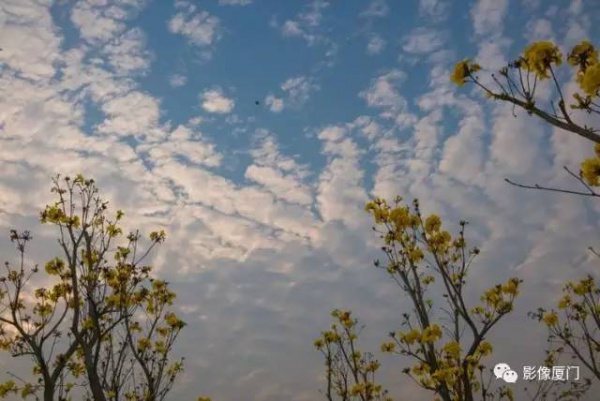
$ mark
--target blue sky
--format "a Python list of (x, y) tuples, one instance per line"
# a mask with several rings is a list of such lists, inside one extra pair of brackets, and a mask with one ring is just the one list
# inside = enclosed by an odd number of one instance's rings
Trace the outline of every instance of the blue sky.
[[(323, 384), (320, 354), (312, 349), (312, 340), (329, 325), (329, 311), (336, 307), (352, 308), (367, 326), (364, 347), (376, 350), (389, 331), (397, 329), (406, 300), (382, 272), (371, 267), (379, 246), (362, 207), (372, 196), (420, 198), (426, 212), (439, 212), (454, 228), (461, 218), (471, 221), (471, 241), (483, 249), (472, 275), (471, 296), (515, 274), (525, 280), (525, 291), (516, 311), (496, 334), (498, 358), (515, 365), (540, 363), (545, 333), (528, 320), (526, 312), (554, 301), (562, 282), (594, 269), (586, 247), (598, 244), (597, 205), (588, 200), (517, 189), (503, 182), (507, 177), (519, 182), (572, 186), (561, 166), (576, 167), (591, 151), (589, 144), (548, 127), (520, 112), (514, 119), (511, 108), (485, 99), (471, 87), (457, 88), (448, 81), (455, 61), (474, 56), (488, 74), (509, 62), (532, 40), (555, 40), (564, 51), (584, 38), (597, 39), (600, 8), (591, 1), (445, 0), (386, 1), (168, 0), (2, 0), (0, 8), (0, 229), (19, 227), (37, 233), (31, 260), (42, 260), (59, 252), (51, 240), (56, 234), (37, 225), (36, 214), (49, 200), (50, 176), (81, 172), (95, 179), (114, 207), (127, 211), (127, 227), (148, 230), (164, 227), (170, 239), (152, 256), (156, 274), (169, 280), (179, 295), (179, 311), (189, 324), (175, 352), (187, 356), (187, 369), (172, 394), (172, 399), (190, 399), (206, 393), (216, 400), (314, 400)], [(398, 399), (422, 400), (417, 388), (399, 374), (406, 361), (382, 357), (386, 372), (381, 378)], [(571, 75), (560, 75), (567, 92), (575, 90)], [(0, 370), (21, 366), (1, 355)], [(550, 87), (540, 87), (540, 96), (549, 101), (554, 95)], [(598, 126), (599, 120), (577, 114), (579, 121)], [(1, 255), (11, 255), (11, 244), (0, 241)], [(518, 344), (509, 338), (514, 332), (523, 333)]]

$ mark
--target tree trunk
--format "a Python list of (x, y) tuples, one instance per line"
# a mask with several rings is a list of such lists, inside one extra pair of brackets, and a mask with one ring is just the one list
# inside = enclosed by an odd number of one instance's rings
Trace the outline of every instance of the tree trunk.
[(54, 401), (55, 385), (54, 383), (49, 383), (47, 380), (44, 384), (44, 395), (43, 397), (44, 401)]

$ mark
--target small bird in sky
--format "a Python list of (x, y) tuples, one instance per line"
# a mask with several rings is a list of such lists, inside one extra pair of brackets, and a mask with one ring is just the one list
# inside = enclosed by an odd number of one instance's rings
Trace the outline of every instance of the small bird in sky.
[(260, 105), (260, 103), (257, 99), (255, 102), (255, 105)]

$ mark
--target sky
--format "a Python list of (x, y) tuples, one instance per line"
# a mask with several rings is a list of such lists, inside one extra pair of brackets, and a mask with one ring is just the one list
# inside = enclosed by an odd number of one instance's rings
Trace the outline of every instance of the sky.
[[(587, 247), (599, 244), (598, 221), (599, 204), (591, 199), (519, 189), (503, 180), (574, 188), (562, 166), (574, 168), (593, 151), (589, 143), (547, 126), (520, 111), (485, 98), (471, 86), (456, 88), (448, 79), (455, 61), (475, 57), (487, 75), (514, 59), (531, 40), (554, 40), (564, 52), (582, 39), (599, 37), (600, 5), (592, 1), (524, 0), (386, 0), (202, 0), (0, 0), (0, 223), (2, 260), (10, 260), (17, 255), (8, 238), (8, 228), (30, 229), (34, 237), (29, 257), (38, 263), (58, 254), (55, 231), (40, 226), (37, 213), (52, 200), (50, 177), (80, 173), (95, 179), (112, 208), (126, 211), (125, 228), (165, 229), (168, 241), (150, 256), (156, 275), (169, 281), (178, 295), (177, 310), (187, 323), (173, 354), (186, 356), (186, 370), (169, 396), (174, 401), (209, 395), (215, 400), (304, 401), (319, 399), (323, 384), (323, 360), (312, 344), (320, 331), (328, 328), (332, 308), (349, 308), (365, 325), (362, 348), (374, 351), (383, 363), (381, 381), (396, 399), (410, 401), (428, 398), (400, 372), (409, 361), (378, 354), (379, 344), (400, 325), (402, 312), (411, 311), (406, 299), (384, 271), (373, 268), (373, 260), (381, 256), (364, 204), (373, 197), (420, 199), (425, 213), (440, 213), (448, 227), (456, 230), (461, 219), (469, 220), (468, 240), (482, 249), (469, 281), (470, 297), (514, 275), (524, 280), (523, 293), (514, 310), (492, 335), (496, 350), (489, 365), (501, 361), (517, 367), (542, 363), (546, 331), (527, 317), (527, 312), (555, 303), (565, 281), (598, 270)], [(25, 368), (2, 353), (0, 372)], [(567, 69), (558, 77), (569, 93), (576, 88)], [(556, 95), (549, 86), (541, 86), (539, 95), (547, 101)], [(600, 120), (577, 114), (578, 121), (599, 127)]]

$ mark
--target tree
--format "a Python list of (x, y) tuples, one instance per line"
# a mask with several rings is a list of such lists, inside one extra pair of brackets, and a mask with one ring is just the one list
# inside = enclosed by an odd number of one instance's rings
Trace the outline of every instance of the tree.
[[(41, 223), (55, 226), (59, 234), (58, 242), (63, 254), (47, 262), (43, 273), (36, 266), (27, 267), (25, 261), (26, 247), (32, 238), (29, 232), (11, 231), (10, 240), (16, 244), (20, 257), (19, 266), (13, 267), (7, 262), (5, 276), (0, 277), (0, 348), (9, 351), (13, 357), (30, 357), (34, 364), (33, 373), (37, 379), (33, 382), (18, 378), (20, 383), (10, 380), (0, 385), (0, 397), (16, 392), (24, 399), (30, 397), (46, 401), (80, 399), (99, 401), (111, 400), (152, 401), (163, 400), (183, 367), (183, 359), (172, 360), (172, 347), (185, 324), (172, 310), (175, 295), (164, 281), (150, 277), (151, 267), (141, 264), (153, 248), (166, 240), (164, 231), (150, 233), (150, 244), (145, 251), (141, 250), (141, 235), (136, 230), (123, 238), (122, 222), (124, 214), (120, 209), (112, 220), (108, 216), (108, 202), (101, 199), (94, 181), (79, 175), (74, 179), (65, 176), (63, 187), (59, 176), (53, 179), (52, 192), (59, 198), (40, 213)], [(34, 280), (41, 272), (51, 284), (35, 287)]]
[[(416, 364), (403, 370), (422, 387), (433, 392), (435, 400), (458, 401), (513, 399), (511, 390), (504, 385), (492, 391), (483, 359), (492, 353), (492, 345), (485, 338), (505, 315), (511, 312), (522, 281), (514, 277), (491, 288), (482, 295), (480, 305), (468, 307), (464, 295), (468, 271), (474, 258), (479, 252), (477, 248), (467, 249), (465, 235), (466, 222), (461, 222), (458, 236), (441, 229), (441, 220), (436, 214), (423, 219), (417, 201), (410, 209), (398, 197), (392, 206), (379, 198), (367, 204), (366, 210), (372, 214), (384, 245), (382, 249), (388, 261), (383, 266), (377, 261), (376, 266), (385, 267), (390, 276), (409, 298), (413, 308), (412, 313), (403, 313), (404, 331), (390, 333), (391, 340), (382, 344), (381, 351), (406, 356)], [(482, 69), (480, 65), (468, 59), (458, 62), (450, 78), (459, 87), (472, 82), (492, 99), (509, 103), (539, 117), (550, 125), (592, 141), (596, 156), (582, 161), (579, 176), (565, 166), (566, 171), (584, 187), (586, 191), (574, 191), (535, 185), (524, 185), (505, 180), (519, 187), (598, 197), (594, 187), (600, 186), (600, 130), (577, 122), (567, 108), (581, 110), (591, 114), (600, 114), (600, 63), (597, 50), (589, 41), (583, 41), (570, 51), (566, 61), (575, 71), (580, 92), (573, 95), (574, 102), (567, 104), (555, 69), (562, 64), (562, 54), (556, 45), (550, 42), (537, 42), (530, 44), (519, 58), (492, 76), (497, 89), (491, 89), (475, 75)], [(564, 285), (562, 298), (554, 309), (548, 310), (541, 308), (529, 315), (548, 326), (550, 347), (546, 352), (544, 367), (550, 370), (561, 356), (568, 354), (587, 367), (595, 379), (600, 379), (600, 290), (592, 275)], [(350, 331), (356, 323), (347, 312), (334, 311), (335, 324), (316, 341), (315, 345), (326, 357), (328, 397), (333, 383), (341, 400), (367, 400), (364, 391), (352, 392), (352, 388), (365, 389), (365, 384), (378, 388), (373, 377), (347, 382), (348, 373), (361, 372), (353, 358), (340, 358), (336, 356), (357, 341), (357, 333)], [(538, 382), (530, 399), (541, 401), (575, 400), (584, 395), (592, 383), (587, 379), (582, 382)], [(536, 91), (545, 80), (551, 80), (560, 98), (545, 108), (536, 97)], [(431, 293), (441, 294), (447, 305), (438, 306)], [(335, 323), (345, 328), (340, 336)]]
[(335, 320), (328, 331), (321, 332), (321, 337), (316, 339), (314, 345), (325, 356), (326, 376), (327, 383), (325, 393), (327, 401), (332, 401), (338, 398), (343, 401), (353, 399), (364, 401), (391, 401), (392, 399), (387, 396), (388, 392), (381, 387), (375, 380), (375, 376), (380, 366), (379, 360), (374, 359), (373, 354), (366, 352), (361, 352), (357, 346), (357, 341), (360, 330), (357, 330), (359, 320), (352, 318), (350, 311), (334, 310), (331, 315)]
[[(540, 118), (544, 121), (569, 133), (580, 136), (594, 142), (595, 157), (585, 159), (581, 164), (579, 176), (564, 166), (565, 170), (584, 187), (586, 191), (573, 191), (536, 185), (521, 185), (506, 179), (509, 183), (523, 188), (538, 189), (587, 196), (600, 197), (594, 188), (600, 186), (600, 128), (587, 126), (577, 122), (570, 110), (581, 110), (593, 115), (600, 115), (600, 60), (598, 51), (591, 42), (584, 40), (571, 49), (566, 59), (568, 65), (574, 70), (575, 78), (579, 91), (573, 94), (573, 99), (569, 105), (557, 77), (557, 70), (564, 60), (561, 51), (554, 43), (546, 41), (530, 43), (520, 57), (499, 71), (499, 77), (491, 75), (498, 88), (493, 90), (484, 85), (476, 74), (482, 67), (468, 59), (457, 63), (450, 79), (459, 86), (472, 82), (484, 91), (489, 98), (511, 103)], [(592, 374), (596, 380), (600, 380), (600, 290), (593, 275), (589, 275), (578, 281), (566, 283), (563, 288), (563, 296), (555, 308), (548, 310), (541, 308), (529, 314), (532, 318), (544, 323), (548, 328), (551, 347), (548, 353), (552, 360), (566, 354), (582, 363)], [(558, 95), (558, 100), (550, 103), (551, 111), (541, 108), (535, 96), (538, 83), (550, 79)], [(591, 252), (600, 257), (590, 246)]]
[[(366, 210), (372, 214), (377, 226), (373, 229), (378, 232), (384, 244), (382, 248), (387, 260), (383, 266), (378, 260), (376, 266), (385, 268), (392, 279), (408, 295), (414, 313), (403, 313), (403, 330), (390, 333), (390, 340), (381, 345), (382, 351), (411, 358), (416, 363), (403, 371), (422, 387), (433, 392), (439, 400), (447, 401), (456, 400), (472, 401), (480, 393), (483, 400), (501, 399), (512, 396), (508, 388), (502, 388), (495, 392), (489, 390), (489, 381), (485, 377), (483, 359), (491, 354), (493, 349), (486, 337), (502, 318), (513, 309), (513, 303), (519, 291), (520, 280), (512, 278), (491, 288), (482, 295), (480, 305), (469, 307), (465, 299), (466, 278), (473, 260), (480, 251), (476, 248), (468, 249), (465, 237), (466, 222), (461, 222), (460, 229), (456, 237), (443, 229), (441, 219), (434, 214), (425, 218), (421, 215), (418, 201), (414, 202), (412, 208), (404, 204), (400, 197), (391, 205), (381, 198), (367, 204)], [(442, 293), (446, 306), (439, 306), (432, 296), (433, 292)], [(443, 311), (444, 316), (438, 315), (437, 310)]]
[[(479, 251), (477, 247), (468, 248), (465, 233), (467, 222), (460, 222), (458, 233), (454, 235), (442, 228), (442, 220), (436, 215), (422, 217), (418, 201), (413, 202), (412, 208), (403, 203), (399, 196), (392, 205), (381, 199), (367, 203), (366, 210), (372, 214), (376, 225), (375, 230), (383, 241), (382, 250), (387, 258), (385, 263), (375, 261), (375, 266), (385, 268), (390, 277), (403, 291), (412, 306), (412, 313), (402, 313), (402, 330), (390, 333), (390, 339), (381, 345), (381, 352), (395, 354), (412, 361), (413, 365), (402, 371), (423, 388), (432, 392), (435, 400), (449, 401), (500, 400), (513, 400), (513, 393), (508, 386), (492, 387), (492, 371), (486, 367), (485, 359), (493, 353), (493, 345), (486, 339), (504, 317), (512, 311), (522, 280), (514, 277), (492, 287), (482, 294), (478, 305), (468, 305), (465, 295), (469, 270)], [(315, 345), (325, 357), (327, 386), (326, 395), (330, 401), (336, 396), (343, 401), (392, 400), (375, 380), (375, 372), (381, 367), (371, 354), (356, 350), (357, 336), (357, 320), (352, 318), (350, 311), (336, 311), (332, 312), (336, 322), (315, 341)], [(590, 383), (548, 383), (540, 382), (531, 400), (576, 400), (587, 391)], [(548, 353), (544, 366), (551, 367), (556, 353)], [(441, 294), (436, 300), (433, 294)]]
[[(600, 196), (592, 187), (600, 186), (600, 128), (590, 127), (577, 121), (569, 110), (581, 110), (594, 115), (600, 115), (600, 61), (597, 49), (588, 41), (583, 41), (572, 48), (566, 59), (575, 74), (575, 79), (580, 91), (573, 94), (573, 100), (569, 102), (565, 97), (565, 92), (558, 81), (558, 67), (562, 66), (563, 58), (561, 51), (554, 43), (547, 41), (529, 43), (521, 56), (491, 76), (497, 88), (487, 87), (477, 75), (482, 67), (468, 58), (456, 64), (450, 80), (459, 86), (463, 86), (467, 83), (473, 83), (483, 91), (487, 97), (500, 101), (507, 102), (526, 111), (528, 114), (537, 116), (547, 123), (564, 131), (587, 139), (593, 142), (596, 156), (582, 161), (579, 175), (575, 174), (565, 165), (565, 170), (584, 187), (586, 191), (575, 191), (553, 188), (537, 185), (528, 185), (518, 184), (506, 179), (511, 184), (524, 188), (537, 189), (596, 197)], [(546, 80), (550, 80), (559, 98), (546, 105), (536, 96), (536, 91)]]

